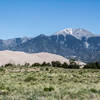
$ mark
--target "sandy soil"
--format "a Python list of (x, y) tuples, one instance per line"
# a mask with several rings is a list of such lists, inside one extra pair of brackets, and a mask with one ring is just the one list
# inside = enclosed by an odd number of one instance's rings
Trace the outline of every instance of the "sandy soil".
[(10, 51), (6, 50), (4, 51), (0, 51), (0, 66), (3, 65), (7, 64), (8, 63), (17, 64), (21, 64), (22, 65), (26, 63), (28, 63), (32, 64), (38, 62), (39, 63), (43, 63), (45, 61), (46, 62), (59, 61), (63, 63), (64, 62), (70, 63), (69, 62), (69, 60), (61, 56), (55, 54), (47, 53), (41, 52), (43, 53), (36, 53), (30, 54), (22, 52), (16, 51)]

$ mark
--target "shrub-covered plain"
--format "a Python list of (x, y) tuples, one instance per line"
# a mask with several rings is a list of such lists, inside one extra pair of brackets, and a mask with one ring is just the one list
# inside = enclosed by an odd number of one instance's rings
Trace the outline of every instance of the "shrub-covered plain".
[(48, 67), (44, 66), (40, 67), (39, 66), (35, 67), (17, 66), (13, 66), (9, 65), (6, 67), (1, 67), (0, 70), (0, 100), (100, 100), (100, 70), (96, 69), (69, 69), (53, 67)]

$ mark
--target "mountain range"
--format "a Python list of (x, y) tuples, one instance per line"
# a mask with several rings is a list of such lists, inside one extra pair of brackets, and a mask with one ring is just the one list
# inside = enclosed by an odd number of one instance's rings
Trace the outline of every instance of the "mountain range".
[(34, 53), (45, 52), (57, 54), (62, 55), (62, 56), (70, 59), (73, 58), (77, 60), (80, 60), (85, 62), (100, 61), (100, 36), (98, 35), (93, 34), (93, 33), (81, 28), (74, 29), (70, 28), (65, 28), (65, 29), (55, 33), (53, 35), (49, 36), (42, 34), (41, 34), (38, 36), (33, 38), (29, 38), (25, 37), (26, 38), (17, 38), (5, 40), (0, 39), (0, 51), (5, 50), (22, 51), (29, 53)]

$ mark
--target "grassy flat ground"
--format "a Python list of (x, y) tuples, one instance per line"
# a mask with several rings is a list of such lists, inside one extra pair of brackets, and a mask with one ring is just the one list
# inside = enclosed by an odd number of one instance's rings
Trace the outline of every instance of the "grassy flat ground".
[(26, 68), (24, 67), (20, 68), (16, 67), (18, 68), (7, 67), (9, 68), (0, 68), (0, 100), (100, 100), (100, 70), (84, 69), (65, 69), (61, 68), (45, 67)]

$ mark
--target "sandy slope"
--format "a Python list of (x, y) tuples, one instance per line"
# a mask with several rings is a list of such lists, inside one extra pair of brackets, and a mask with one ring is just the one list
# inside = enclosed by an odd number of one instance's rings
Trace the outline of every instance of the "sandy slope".
[(0, 51), (0, 65), (3, 65), (8, 63), (21, 64), (25, 64), (26, 62), (32, 64), (37, 62), (41, 63), (45, 61), (46, 62), (56, 61), (65, 62), (69, 63), (68, 59), (65, 58), (61, 56), (55, 54), (47, 53), (36, 53), (30, 54), (22, 52), (15, 51), (11, 51), (5, 50), (7, 51)]
[[(41, 52), (43, 53), (36, 53), (30, 54), (22, 52), (16, 51), (10, 51), (6, 50), (4, 51), (0, 51), (0, 66), (3, 65), (7, 64), (8, 63), (19, 64), (23, 65), (22, 64), (28, 63), (32, 64), (38, 62), (39, 63), (43, 63), (44, 61), (47, 62), (56, 61), (60, 61), (61, 63), (65, 62), (69, 64), (69, 60), (61, 56), (55, 54), (47, 53)], [(82, 64), (83, 64), (85, 63), (79, 62), (77, 63)]]

